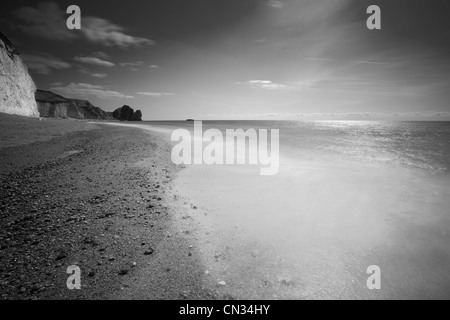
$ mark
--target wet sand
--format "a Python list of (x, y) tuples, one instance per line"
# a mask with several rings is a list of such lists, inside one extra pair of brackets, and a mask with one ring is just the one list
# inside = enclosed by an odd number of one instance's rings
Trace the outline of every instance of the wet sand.
[[(241, 299), (277, 298), (286, 299), (448, 299), (450, 295), (450, 242), (448, 209), (450, 205), (449, 179), (431, 178), (426, 174), (407, 169), (368, 165), (305, 150), (294, 154), (291, 149), (281, 147), (280, 173), (274, 176), (259, 176), (258, 167), (244, 166), (190, 166), (181, 172), (175, 182), (175, 192), (201, 204), (202, 214), (198, 215), (202, 230), (198, 245), (205, 248), (202, 261), (209, 270), (214, 281), (221, 279), (227, 282), (226, 293)], [(369, 290), (365, 284), (369, 276), (366, 271), (371, 264), (381, 267), (381, 290)]]

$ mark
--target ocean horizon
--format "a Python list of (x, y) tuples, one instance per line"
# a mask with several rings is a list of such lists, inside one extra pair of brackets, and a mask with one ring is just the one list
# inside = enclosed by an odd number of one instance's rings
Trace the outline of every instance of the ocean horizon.
[[(285, 151), (290, 148), (313, 150), (360, 161), (412, 168), (435, 174), (448, 172), (450, 165), (450, 122), (444, 121), (384, 121), (356, 120), (322, 120), (300, 121), (276, 120), (212, 120), (202, 121), (203, 131), (213, 128), (220, 130), (224, 133), (226, 129), (269, 129), (280, 129), (280, 145), (285, 146)], [(154, 125), (171, 130), (179, 128), (193, 129), (193, 121), (142, 121), (142, 125)]]

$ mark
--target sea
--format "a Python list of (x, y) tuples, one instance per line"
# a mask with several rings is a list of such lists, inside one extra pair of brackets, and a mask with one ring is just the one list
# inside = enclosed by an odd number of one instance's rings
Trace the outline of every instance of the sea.
[[(216, 237), (198, 237), (199, 246), (204, 248), (204, 265), (213, 273), (220, 274), (229, 285), (228, 290), (236, 298), (328, 299), (450, 299), (450, 122), (366, 121), (203, 121), (203, 131), (213, 127), (223, 132), (227, 129), (279, 129), (280, 159), (279, 172), (272, 176), (261, 176), (256, 165), (190, 165), (180, 173), (173, 190), (209, 213), (198, 218), (206, 233), (212, 232)], [(193, 122), (177, 121), (142, 122), (143, 127), (164, 129), (168, 133), (178, 128), (193, 129)], [(222, 266), (209, 259), (213, 252), (223, 252), (225, 247), (232, 251)], [(371, 272), (374, 266), (381, 272), (380, 288), (370, 288)]]

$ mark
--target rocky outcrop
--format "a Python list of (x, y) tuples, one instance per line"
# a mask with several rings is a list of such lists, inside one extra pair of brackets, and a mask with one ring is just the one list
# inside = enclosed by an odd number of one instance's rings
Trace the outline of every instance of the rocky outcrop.
[(125, 121), (141, 121), (142, 119), (142, 114), (140, 110), (135, 111), (130, 107), (126, 105), (124, 105), (124, 106), (115, 110), (112, 114), (113, 117), (118, 120)]
[(134, 113), (134, 110), (130, 107), (126, 105), (124, 105), (124, 106), (115, 110), (114, 110), (112, 114), (115, 119), (122, 120), (128, 120), (133, 117)]
[(103, 110), (102, 109), (91, 104), (89, 101), (76, 99), (69, 99), (48, 91), (36, 90), (35, 98), (38, 104), (38, 109), (41, 117), (61, 118), (84, 119), (100, 119), (109, 120), (113, 119), (112, 114)]
[(93, 105), (88, 100), (72, 99), (67, 98), (49, 91), (37, 90), (35, 96), (38, 105), (38, 109), (41, 117), (60, 118), (85, 119), (92, 119), (111, 120), (115, 119), (123, 121), (142, 121), (142, 114), (140, 110), (135, 111), (130, 107), (126, 105), (117, 109), (113, 112), (107, 112)]
[(20, 56), (18, 51), (8, 39), (0, 31), (0, 112), (19, 115), (37, 117), (39, 116), (38, 107), (35, 98), (36, 87), (31, 77), (25, 64)]
[(142, 121), (142, 112), (139, 110), (137, 110), (134, 114), (131, 119), (131, 121)]

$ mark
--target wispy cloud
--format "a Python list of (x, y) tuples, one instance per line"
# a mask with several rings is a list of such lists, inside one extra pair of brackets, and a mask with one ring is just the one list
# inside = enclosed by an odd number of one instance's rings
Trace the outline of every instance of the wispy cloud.
[(81, 66), (78, 66), (78, 71), (83, 74), (96, 78), (104, 78), (108, 76), (106, 73), (94, 72), (92, 72), (85, 68)]
[(22, 57), (26, 63), (29, 69), (37, 73), (41, 74), (46, 75), (50, 74), (53, 70), (59, 70), (71, 68), (70, 64), (52, 55), (44, 53), (39, 54), (22, 54)]
[(249, 81), (241, 82), (236, 82), (236, 84), (242, 84), (247, 85), (253, 88), (262, 89), (267, 89), (272, 90), (283, 89), (287, 88), (287, 86), (283, 84), (279, 83), (276, 83), (269, 80), (247, 80)]
[(107, 76), (107, 74), (103, 73), (94, 73), (90, 75), (93, 77), (99, 78), (103, 78)]
[(126, 33), (125, 28), (107, 20), (102, 18), (90, 16), (83, 16), (81, 32), (73, 32), (65, 27), (67, 18), (65, 13), (56, 2), (39, 3), (36, 7), (27, 6), (16, 10), (12, 15), (21, 22), (10, 24), (25, 32), (37, 36), (49, 39), (58, 40), (73, 40), (79, 38), (83, 38), (91, 42), (107, 46), (131, 47), (136, 46), (154, 45), (155, 41), (145, 38), (132, 36)]
[(152, 40), (140, 37), (131, 36), (124, 33), (125, 28), (117, 25), (105, 19), (96, 17), (87, 17), (83, 19), (84, 27), (81, 29), (86, 38), (93, 42), (102, 44), (106, 46), (114, 46), (127, 47), (134, 46), (153, 45), (156, 43)]
[(36, 8), (27, 6), (28, 7), (23, 7), (13, 12), (13, 16), (21, 23), (11, 23), (11, 25), (16, 27), (27, 33), (45, 38), (57, 40), (70, 40), (78, 37), (77, 33), (71, 32), (65, 27), (66, 22), (64, 11), (62, 11), (56, 3), (50, 2), (39, 3)]
[(123, 67), (127, 67), (132, 71), (139, 71), (139, 67), (143, 66), (144, 62), (142, 61), (137, 61), (133, 62), (128, 62), (120, 63), (119, 65)]
[(268, 3), (268, 7), (269, 6), (276, 9), (280, 9), (284, 7), (284, 3), (281, 1), (274, 0), (270, 0)]
[(74, 56), (74, 60), (78, 62), (94, 65), (105, 67), (114, 67), (115, 65), (115, 64), (109, 61), (103, 60), (99, 58), (95, 57), (80, 57), (76, 56), (75, 58)]
[(110, 58), (109, 54), (106, 53), (101, 51), (98, 51), (91, 53), (91, 56), (99, 58), (105, 60), (109, 60)]
[(103, 86), (99, 85), (95, 85), (87, 83), (75, 83), (73, 82), (65, 86), (54, 86), (49, 89), (53, 91), (61, 94), (65, 96), (70, 97), (84, 99), (88, 96), (96, 97), (102, 99), (130, 98), (134, 98), (133, 96), (127, 95), (116, 91), (110, 90)]
[(161, 92), (138, 92), (135, 94), (149, 96), (154, 97), (171, 96), (175, 95), (173, 94), (175, 93)]
[(120, 63), (120, 66), (126, 67), (129, 66), (135, 67), (140, 66), (145, 62), (142, 61), (138, 61), (134, 62), (130, 62)]
[(351, 60), (342, 60), (336, 59), (318, 58), (300, 58), (304, 60), (317, 61), (330, 61), (347, 63), (364, 64), (386, 65), (390, 63), (387, 62), (383, 62), (369, 61)]

